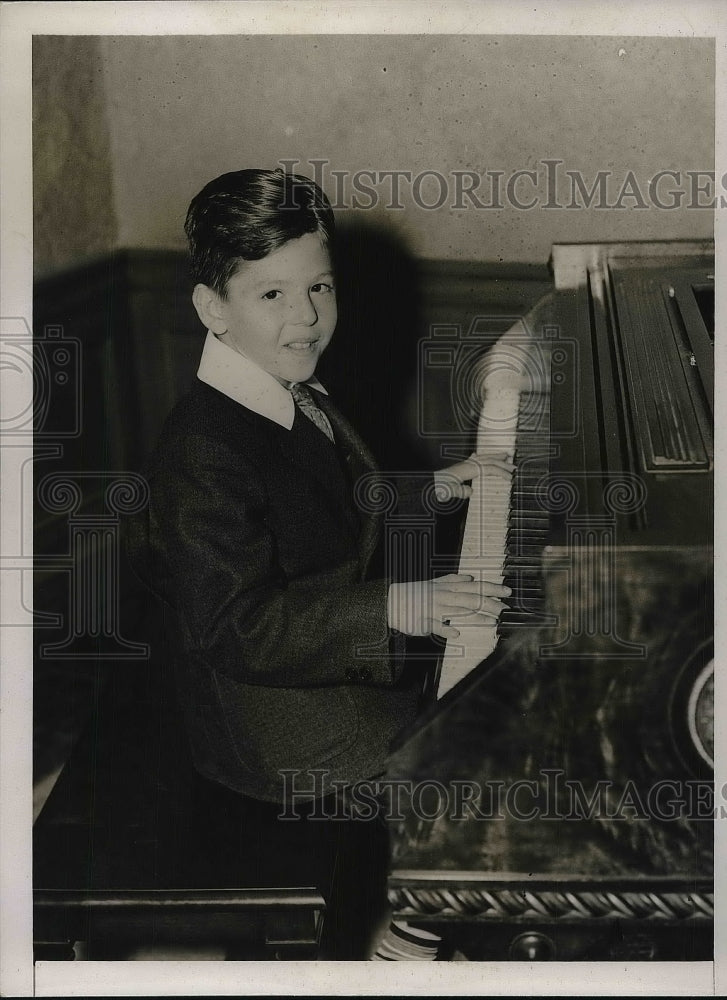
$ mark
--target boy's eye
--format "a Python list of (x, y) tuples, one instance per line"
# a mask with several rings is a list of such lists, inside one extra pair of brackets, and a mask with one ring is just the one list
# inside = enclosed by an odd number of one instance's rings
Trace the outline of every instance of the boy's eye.
[(276, 299), (281, 293), (277, 290), (271, 290), (265, 293), (264, 293), (262, 297), (263, 299), (272, 300)]
[(311, 291), (318, 293), (326, 293), (333, 292), (334, 288), (331, 284), (323, 282), (319, 282), (311, 286)]

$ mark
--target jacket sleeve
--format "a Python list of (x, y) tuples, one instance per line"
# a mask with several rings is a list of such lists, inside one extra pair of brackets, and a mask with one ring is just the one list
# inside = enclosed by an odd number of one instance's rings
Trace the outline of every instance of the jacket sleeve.
[[(288, 687), (356, 683), (386, 685), (394, 684), (403, 667), (390, 652), (393, 645), (386, 615), (387, 580), (360, 582), (358, 559), (296, 579), (286, 579), (278, 563), (276, 538), (266, 519), (267, 502), (260, 476), (236, 451), (218, 440), (197, 438), (163, 457), (161, 470), (150, 474), (150, 503), (145, 515), (132, 524), (127, 547), (132, 565), (147, 585), (174, 608), (179, 618), (184, 645), (204, 657), (211, 666), (243, 683)], [(194, 461), (185, 459), (193, 451)]]

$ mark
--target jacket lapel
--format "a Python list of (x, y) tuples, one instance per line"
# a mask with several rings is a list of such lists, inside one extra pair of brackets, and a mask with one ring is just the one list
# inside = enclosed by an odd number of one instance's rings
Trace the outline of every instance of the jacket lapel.
[[(352, 529), (357, 536), (362, 568), (365, 572), (377, 546), (384, 511), (372, 500), (371, 489), (380, 474), (374, 456), (352, 426), (327, 397), (315, 392), (315, 401), (326, 414), (333, 428), (337, 447), (347, 470), (354, 492), (354, 505), (358, 513), (358, 523), (351, 522)], [(324, 491), (331, 497), (333, 502), (340, 504), (340, 492), (332, 486), (331, 468), (326, 461), (325, 450), (328, 446), (324, 439), (321, 449), (299, 447), (301, 437), (236, 403), (234, 403), (238, 416), (244, 414), (256, 424), (259, 433), (264, 435), (272, 449), (277, 449), (308, 476), (313, 476)], [(349, 516), (350, 501), (342, 504), (342, 512)], [(330, 461), (338, 463), (338, 458), (331, 448)], [(297, 413), (296, 419), (308, 419)]]
[(376, 461), (372, 453), (351, 425), (328, 398), (317, 394), (316, 401), (326, 414), (332, 425), (338, 446), (349, 473), (354, 490), (354, 502), (358, 510), (361, 526), (359, 541), (363, 567), (367, 567), (377, 545), (384, 511), (376, 509), (378, 505), (372, 499), (372, 488), (375, 482), (381, 478)]

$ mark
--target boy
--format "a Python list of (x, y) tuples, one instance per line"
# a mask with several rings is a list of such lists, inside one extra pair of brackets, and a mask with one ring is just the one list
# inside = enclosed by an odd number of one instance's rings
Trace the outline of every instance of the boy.
[[(138, 573), (173, 612), (178, 650), (175, 672), (195, 767), (205, 777), (253, 799), (280, 802), (284, 787), (281, 770), (300, 772), (294, 787), (315, 797), (329, 792), (332, 782), (352, 782), (381, 773), (390, 740), (416, 713), (422, 685), (413, 671), (403, 671), (402, 634), (457, 637), (449, 618), (467, 612), (496, 618), (508, 589), (456, 575), (408, 584), (369, 578), (368, 569), (382, 533), (381, 515), (356, 505), (354, 490), (358, 479), (376, 470), (369, 451), (314, 378), (317, 362), (333, 336), (337, 315), (331, 256), (334, 216), (325, 195), (311, 180), (279, 171), (241, 170), (214, 179), (191, 201), (185, 227), (190, 246), (196, 311), (208, 331), (195, 387), (174, 407), (148, 468), (150, 507), (132, 526), (128, 552)], [(468, 460), (434, 476), (438, 486), (463, 497), (470, 494), (463, 481), (479, 473), (478, 463)], [(511, 468), (505, 461), (489, 463), (498, 474), (508, 475)]]

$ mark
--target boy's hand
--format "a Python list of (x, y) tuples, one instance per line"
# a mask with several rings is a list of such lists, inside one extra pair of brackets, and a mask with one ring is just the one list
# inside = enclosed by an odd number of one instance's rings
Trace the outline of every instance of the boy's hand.
[(468, 574), (452, 574), (433, 580), (390, 585), (387, 605), (389, 626), (408, 635), (417, 636), (434, 634), (446, 639), (459, 637), (460, 631), (447, 623), (451, 617), (466, 615), (472, 618), (472, 623), (492, 626), (497, 619), (504, 605), (500, 598), (509, 596), (511, 591), (509, 587), (484, 581), (478, 581)]
[(492, 474), (503, 477), (509, 478), (516, 467), (506, 454), (484, 454), (473, 453), (470, 457), (447, 468), (434, 472), (435, 492), (437, 499), (441, 502), (454, 498), (469, 498), (472, 494), (472, 488), (464, 483), (486, 474)]

